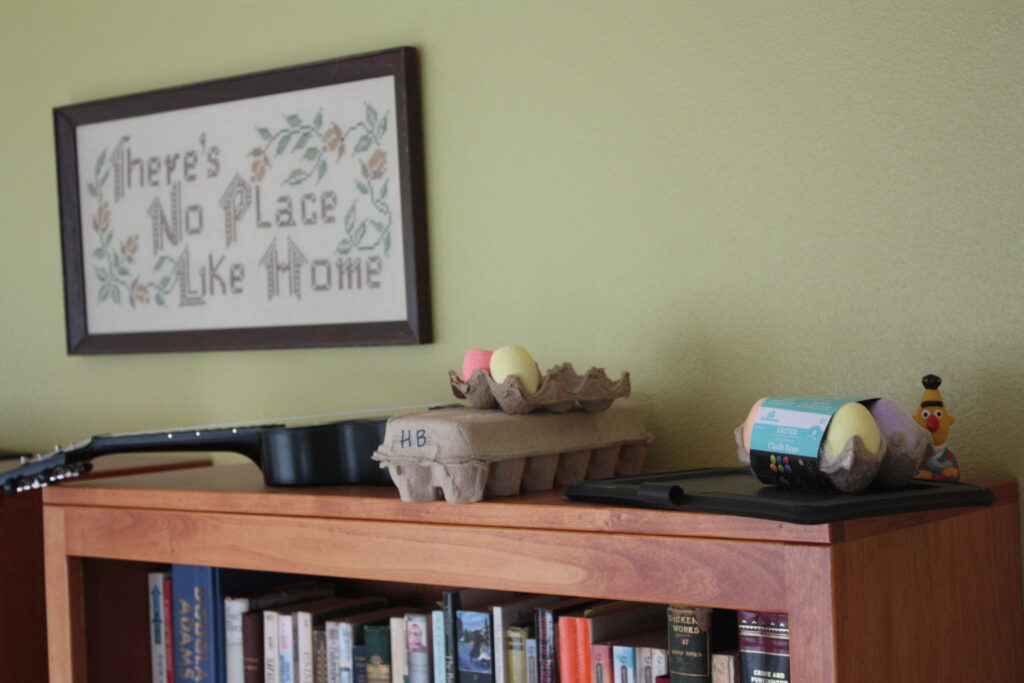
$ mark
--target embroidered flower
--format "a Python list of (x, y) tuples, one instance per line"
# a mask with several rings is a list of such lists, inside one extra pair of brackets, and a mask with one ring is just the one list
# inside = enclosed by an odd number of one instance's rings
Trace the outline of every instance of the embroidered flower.
[(382, 149), (378, 149), (371, 155), (368, 165), (361, 162), (362, 168), (362, 173), (365, 179), (370, 180), (376, 180), (382, 178), (387, 169), (387, 159), (386, 154)]
[(133, 308), (136, 303), (149, 303), (149, 290), (147, 286), (139, 281), (136, 277), (131, 286), (129, 298), (129, 302)]
[(107, 202), (103, 202), (99, 207), (96, 214), (93, 219), (93, 226), (95, 231), (100, 235), (104, 234), (109, 227), (110, 223), (110, 213)]
[(340, 160), (345, 150), (344, 139), (341, 130), (335, 122), (323, 135), (323, 139), (326, 149), (330, 151), (337, 151), (337, 156), (336, 160)]
[(247, 155), (254, 158), (251, 167), (253, 174), (252, 178), (255, 183), (262, 180), (271, 164), (269, 159), (263, 150), (257, 147)]
[(138, 251), (139, 247), (138, 235), (130, 235), (121, 245), (120, 249), (123, 257), (129, 263), (134, 263), (134, 258)]

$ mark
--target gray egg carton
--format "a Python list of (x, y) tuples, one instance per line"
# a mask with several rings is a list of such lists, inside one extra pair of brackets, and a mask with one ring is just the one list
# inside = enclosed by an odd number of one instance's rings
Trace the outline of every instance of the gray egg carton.
[(403, 501), (414, 502), (443, 499), (451, 503), (474, 502), (487, 497), (509, 496), (524, 492), (543, 491), (589, 479), (641, 473), (651, 438), (638, 405), (618, 402), (598, 414), (578, 411), (524, 415), (508, 414), (497, 410), (466, 407), (439, 409), (394, 416), (388, 420), (384, 442), (372, 457), (387, 467)]

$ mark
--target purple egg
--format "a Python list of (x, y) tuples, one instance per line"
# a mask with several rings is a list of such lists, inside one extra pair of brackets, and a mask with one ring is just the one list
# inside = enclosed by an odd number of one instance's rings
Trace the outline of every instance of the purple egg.
[(870, 405), (870, 411), (881, 433), (886, 439), (890, 439), (897, 433), (903, 433), (908, 447), (913, 450), (918, 448), (924, 440), (930, 438), (930, 434), (913, 420), (899, 405), (890, 399), (880, 398)]

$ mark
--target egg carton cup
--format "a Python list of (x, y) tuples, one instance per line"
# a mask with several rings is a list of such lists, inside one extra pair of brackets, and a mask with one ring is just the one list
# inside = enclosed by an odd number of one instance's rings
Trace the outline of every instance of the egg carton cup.
[(921, 440), (916, 448), (909, 445), (906, 436), (901, 432), (896, 432), (887, 441), (879, 471), (874, 482), (883, 488), (896, 489), (906, 486), (914, 477), (923, 462), (934, 454), (934, 447), (929, 437)]
[(544, 374), (536, 391), (529, 393), (518, 376), (511, 375), (500, 383), (496, 382), (487, 371), (475, 370), (467, 382), (453, 370), (448, 372), (453, 393), (459, 399), (467, 399), (472, 407), (482, 409), (500, 408), (508, 414), (527, 414), (539, 409), (557, 413), (578, 409), (592, 413), (604, 411), (618, 398), (629, 397), (631, 390), (629, 372), (623, 372), (618, 380), (614, 381), (607, 376), (603, 368), (591, 367), (581, 375), (576, 372), (571, 363), (563, 363), (553, 367)]
[(476, 502), (486, 497), (502, 497), (527, 492), (544, 491), (590, 479), (641, 473), (651, 439), (638, 406), (622, 402), (597, 415), (579, 411), (560, 413), (540, 413), (528, 416), (467, 407), (439, 409), (395, 416), (388, 420), (384, 442), (371, 457), (389, 470), (404, 502), (444, 500), (450, 503)]

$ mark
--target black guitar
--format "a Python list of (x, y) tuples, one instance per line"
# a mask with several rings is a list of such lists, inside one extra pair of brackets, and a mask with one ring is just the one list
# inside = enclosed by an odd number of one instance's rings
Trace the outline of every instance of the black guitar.
[(268, 486), (320, 486), (346, 484), (385, 484), (391, 481), (389, 473), (370, 458), (383, 439), (387, 419), (358, 419), (306, 426), (289, 427), (273, 424), (269, 425), (95, 436), (88, 440), (65, 447), (56, 447), (51, 453), (22, 457), (20, 467), (0, 474), (0, 487), (9, 495), (81, 475), (91, 470), (91, 459), (105, 454), (125, 453), (184, 451), (225, 451), (238, 453), (252, 459), (260, 468)]

